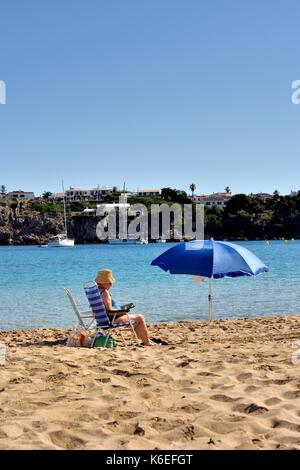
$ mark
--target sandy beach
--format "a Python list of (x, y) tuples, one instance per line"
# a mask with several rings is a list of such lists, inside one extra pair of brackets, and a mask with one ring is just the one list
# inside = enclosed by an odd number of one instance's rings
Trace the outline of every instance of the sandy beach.
[(151, 336), (165, 340), (169, 344), (148, 348), (131, 345), (126, 350), (115, 334), (118, 346), (114, 349), (67, 348), (64, 344), (69, 330), (48, 329), (7, 332), (0, 332), (0, 338), (7, 346), (6, 364), (0, 366), (0, 449), (238, 449), (300, 449), (300, 366), (292, 363), (293, 341), (300, 340), (300, 316), (236, 320), (213, 321), (212, 342), (208, 345), (206, 336), (207, 324), (186, 322), (150, 326)]

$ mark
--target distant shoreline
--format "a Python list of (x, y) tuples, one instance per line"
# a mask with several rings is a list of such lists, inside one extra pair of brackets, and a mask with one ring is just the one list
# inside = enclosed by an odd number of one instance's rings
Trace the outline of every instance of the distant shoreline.
[[(255, 238), (251, 239), (243, 238), (213, 238), (217, 241), (240, 242), (251, 242), (256, 241), (267, 242), (265, 241), (272, 242), (276, 241), (281, 242), (291, 242), (300, 240), (300, 238), (287, 239), (273, 239)], [(0, 248), (3, 247), (39, 247), (42, 243), (34, 243), (30, 244), (25, 243), (3, 244), (0, 243)], [(90, 241), (88, 242), (75, 242), (75, 246), (94, 245), (109, 245), (109, 243), (105, 241), (101, 241), (95, 242)], [(166, 240), (166, 243), (177, 243), (182, 242), (181, 240)], [(156, 244), (156, 240), (149, 240), (149, 244)], [(205, 237), (205, 240), (208, 240), (212, 237)], [(187, 242), (190, 240), (183, 240)], [(135, 246), (131, 244), (130, 246)], [(109, 246), (114, 246), (113, 244)], [(119, 244), (115, 246), (120, 246)]]

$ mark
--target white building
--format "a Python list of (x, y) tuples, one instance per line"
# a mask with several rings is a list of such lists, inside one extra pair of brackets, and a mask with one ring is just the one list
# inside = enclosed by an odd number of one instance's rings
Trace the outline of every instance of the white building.
[(97, 188), (89, 189), (85, 189), (73, 187), (70, 187), (66, 192), (66, 202), (81, 201), (99, 201), (103, 199), (104, 197), (113, 193), (113, 189), (112, 188), (103, 186), (103, 187), (98, 186)]
[(48, 197), (50, 198), (48, 199), (63, 199), (65, 197), (65, 193), (63, 192), (59, 192), (57, 193), (50, 194), (52, 195)]
[(33, 192), (29, 192), (20, 190), (15, 190), (17, 191), (12, 191), (7, 194), (7, 198), (10, 199), (16, 199), (27, 200), (34, 199), (35, 196)]
[(86, 189), (71, 187), (70, 187), (68, 191), (67, 189), (65, 193), (66, 195), (66, 200), (67, 202), (80, 201), (88, 201), (90, 196), (90, 190)]
[[(218, 192), (220, 193), (214, 193), (210, 195), (194, 195), (193, 200), (197, 203), (202, 204), (205, 206), (210, 207), (215, 206), (219, 207), (223, 209), (227, 204), (231, 197), (231, 193), (222, 192)], [(192, 200), (192, 196), (190, 196), (191, 198)]]
[(97, 201), (101, 200), (107, 196), (112, 194), (113, 192), (113, 188), (104, 186), (103, 187), (97, 186), (99, 187), (90, 190), (90, 200), (93, 201)]
[(139, 187), (136, 193), (136, 196), (139, 197), (161, 197), (161, 189), (141, 189)]
[(250, 195), (251, 197), (259, 199), (264, 202), (266, 202), (268, 200), (272, 199), (273, 195), (268, 193), (261, 192), (259, 193), (253, 194), (252, 192)]

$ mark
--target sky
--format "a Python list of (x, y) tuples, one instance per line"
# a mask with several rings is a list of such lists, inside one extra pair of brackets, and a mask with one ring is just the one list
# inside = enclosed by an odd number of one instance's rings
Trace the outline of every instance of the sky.
[(0, 182), (10, 190), (21, 189), (39, 194), (44, 191), (61, 191), (61, 180), (67, 186), (90, 188), (99, 185), (122, 187), (125, 180), (128, 189), (172, 187), (188, 191), (190, 183), (196, 183), (196, 194), (219, 192), (229, 185), (233, 193), (279, 190), (282, 195), (300, 189), (300, 165), (299, 150), (300, 106), (292, 103), (292, 81), (300, 79), (299, 38), (300, 4), (298, 0), (206, 0), (25, 0), (0, 0), (0, 79), (6, 83), (6, 105), (0, 105)]

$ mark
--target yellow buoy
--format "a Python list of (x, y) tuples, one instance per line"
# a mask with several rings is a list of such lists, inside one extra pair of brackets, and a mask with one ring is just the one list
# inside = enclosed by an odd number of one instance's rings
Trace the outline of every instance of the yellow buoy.
[(193, 276), (193, 281), (197, 284), (199, 284), (205, 279), (201, 276)]

